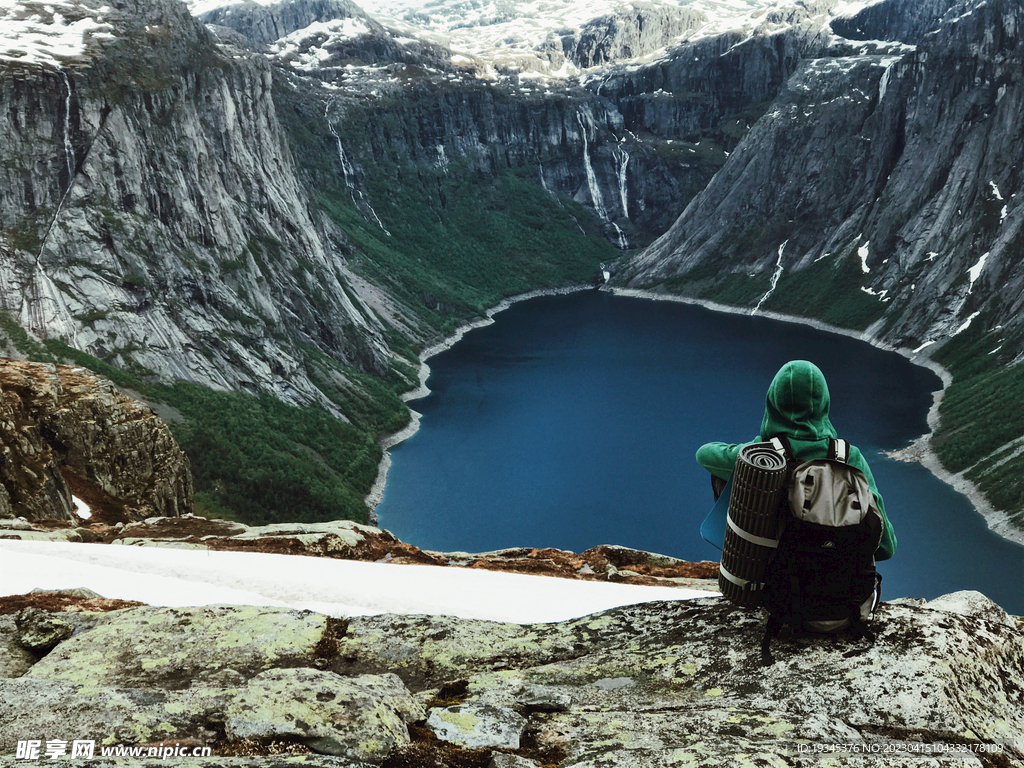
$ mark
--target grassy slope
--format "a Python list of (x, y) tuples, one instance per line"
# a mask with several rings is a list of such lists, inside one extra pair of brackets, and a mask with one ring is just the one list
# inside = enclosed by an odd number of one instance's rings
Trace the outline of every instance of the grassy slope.
[(1021, 348), (1021, 339), (1004, 338), (999, 330), (987, 331), (994, 323), (983, 313), (965, 330), (944, 345), (933, 357), (953, 373), (953, 382), (946, 391), (940, 408), (941, 422), (935, 438), (935, 448), (943, 464), (952, 472), (965, 472), (966, 477), (976, 484), (993, 506), (1008, 513), (1015, 527), (1024, 531), (1024, 452), (1017, 453), (1024, 445), (1024, 409), (1019, 408), (1024, 399), (1024, 365), (1013, 365), (999, 352)]

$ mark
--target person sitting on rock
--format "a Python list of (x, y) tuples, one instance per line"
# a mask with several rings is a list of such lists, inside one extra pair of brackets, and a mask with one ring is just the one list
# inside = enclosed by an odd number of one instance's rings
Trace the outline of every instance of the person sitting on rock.
[[(759, 435), (753, 442), (760, 442), (783, 436), (788, 439), (794, 460), (800, 462), (827, 458), (830, 439), (835, 439), (837, 434), (829, 419), (830, 397), (825, 377), (818, 367), (807, 361), (792, 361), (785, 364), (775, 376), (768, 390), (765, 411)], [(697, 462), (711, 473), (716, 500), (734, 469), (740, 450), (750, 443), (735, 444), (712, 442), (701, 446), (696, 455)], [(895, 553), (897, 541), (867, 461), (856, 447), (850, 446), (849, 465), (864, 473), (884, 523), (881, 540), (875, 555), (877, 561), (888, 560)]]

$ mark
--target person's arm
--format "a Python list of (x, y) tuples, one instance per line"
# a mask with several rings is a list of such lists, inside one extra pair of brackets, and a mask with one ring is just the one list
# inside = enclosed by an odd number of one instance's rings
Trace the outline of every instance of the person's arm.
[(696, 453), (696, 461), (715, 476), (725, 480), (729, 478), (733, 471), (740, 450), (745, 444), (729, 444), (722, 442), (713, 442), (701, 446)]
[(851, 451), (850, 464), (863, 472), (867, 479), (878, 509), (881, 515), (883, 523), (883, 528), (881, 540), (875, 554), (876, 561), (882, 561), (890, 559), (896, 551), (897, 541), (892, 525), (889, 520), (886, 513), (883, 500), (878, 490), (869, 466), (860, 451), (855, 446)]

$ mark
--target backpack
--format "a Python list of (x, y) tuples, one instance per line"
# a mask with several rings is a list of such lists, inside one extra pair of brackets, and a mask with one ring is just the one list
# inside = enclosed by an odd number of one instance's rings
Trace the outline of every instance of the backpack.
[(874, 555), (882, 536), (883, 521), (864, 473), (849, 465), (850, 445), (845, 440), (830, 440), (828, 458), (795, 463), (789, 442), (784, 437), (771, 439), (791, 465), (788, 475), (788, 503), (781, 503), (779, 543), (766, 569), (762, 604), (770, 613), (761, 648), (763, 665), (773, 664), (769, 645), (786, 624), (799, 631), (834, 632), (851, 627), (856, 637), (874, 641), (874, 636), (866, 625), (879, 601), (881, 576), (875, 570)]

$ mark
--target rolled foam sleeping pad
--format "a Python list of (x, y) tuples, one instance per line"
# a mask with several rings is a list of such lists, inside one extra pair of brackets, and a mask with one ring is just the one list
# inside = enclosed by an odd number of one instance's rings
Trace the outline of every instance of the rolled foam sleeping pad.
[(784, 497), (787, 475), (786, 459), (770, 442), (751, 444), (741, 449), (735, 468), (720, 568), (719, 587), (723, 595), (735, 604), (746, 607), (755, 607), (760, 604), (765, 570), (772, 553), (778, 544), (779, 506)]

